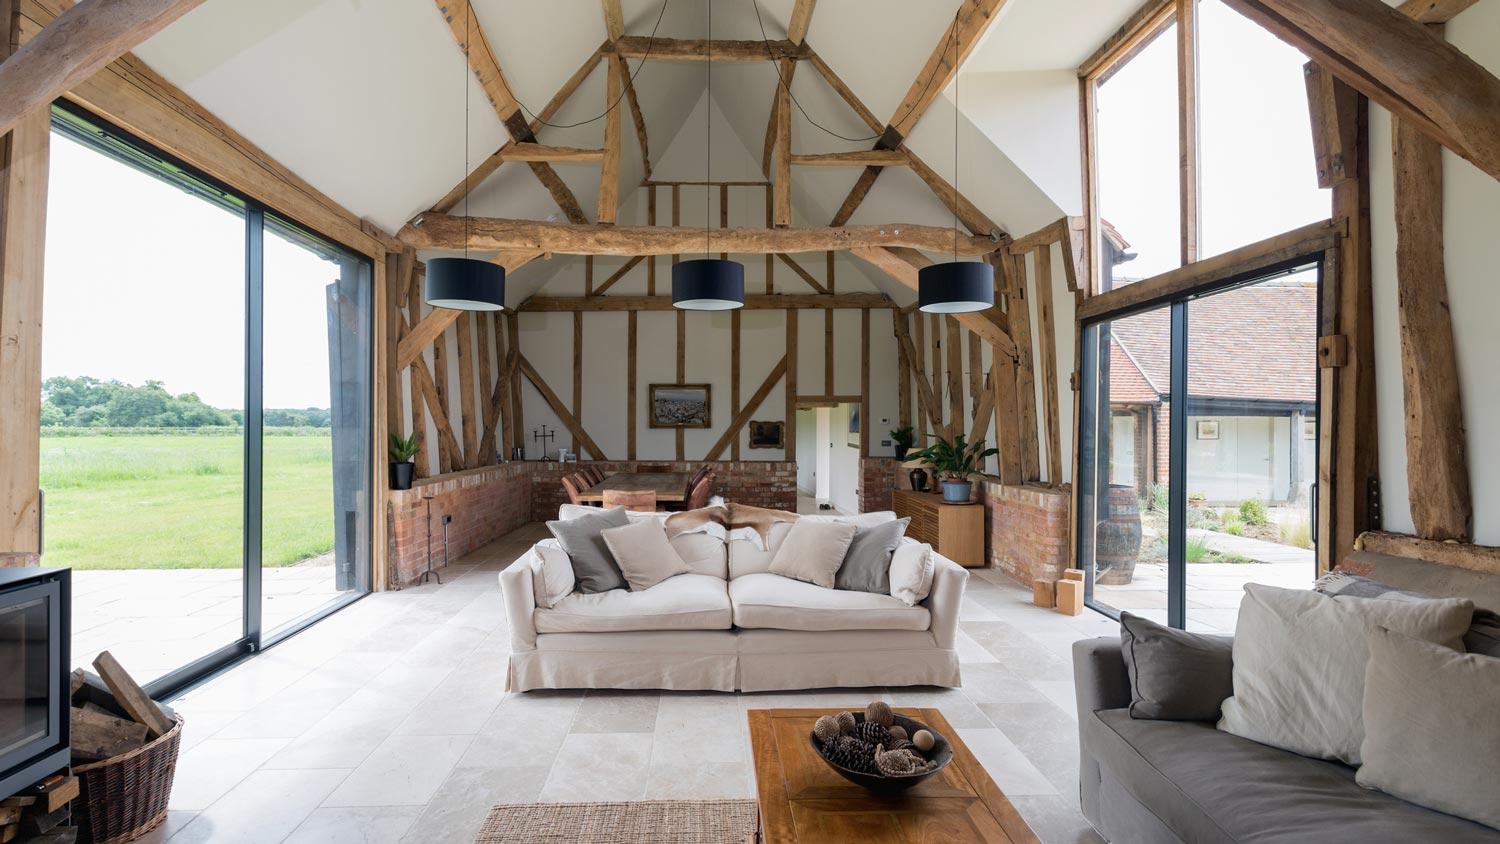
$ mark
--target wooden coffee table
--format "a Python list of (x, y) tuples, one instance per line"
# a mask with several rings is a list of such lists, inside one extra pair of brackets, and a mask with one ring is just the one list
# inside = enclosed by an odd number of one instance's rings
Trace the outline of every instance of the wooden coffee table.
[(955, 753), (952, 761), (942, 772), (896, 797), (882, 798), (842, 778), (819, 757), (808, 741), (814, 721), (828, 709), (761, 709), (748, 712), (764, 844), (893, 844), (991, 842), (1015, 844), (1038, 844), (1038, 838), (936, 708), (895, 710), (931, 726), (951, 741)]

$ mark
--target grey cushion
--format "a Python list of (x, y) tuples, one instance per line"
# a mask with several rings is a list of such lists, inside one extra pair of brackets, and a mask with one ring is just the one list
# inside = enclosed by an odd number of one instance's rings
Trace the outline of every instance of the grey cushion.
[(609, 510), (565, 520), (550, 521), (546, 524), (568, 555), (573, 566), (578, 592), (595, 593), (628, 587), (626, 581), (601, 534), (604, 529), (626, 526), (630, 523), (623, 506)]
[(1122, 654), (1131, 683), (1132, 699), (1129, 711), (1134, 719), (1218, 721), (1222, 702), (1233, 694), (1233, 641), (1231, 637), (1198, 634), (1171, 628), (1127, 612), (1121, 614), (1121, 642)]
[(1463, 640), (1466, 652), (1495, 657), (1500, 657), (1500, 624), (1489, 611), (1476, 610), (1475, 617)]
[[(1334, 571), (1318, 579), (1313, 586), (1315, 590), (1325, 594), (1409, 601), (1432, 600), (1440, 596), (1397, 588), (1367, 577)], [(1500, 658), (1500, 614), (1482, 607), (1477, 600), (1471, 625), (1463, 640), (1466, 651)], [(1406, 564), (1420, 572), (1428, 564), (1417, 561), (1398, 560), (1397, 567)]]
[(835, 576), (835, 588), (884, 594), (890, 594), (889, 570), (893, 554), (904, 535), (911, 518), (902, 518), (877, 525), (858, 528), (845, 554), (843, 562)]
[(1413, 842), (1444, 842), (1448, 844), (1497, 844), (1500, 833), (1469, 821), (1436, 812), (1356, 784), (1353, 769), (1341, 764), (1299, 756), (1225, 733), (1201, 722), (1138, 720), (1123, 709), (1080, 714), (1085, 750), (1098, 759), (1108, 778), (1115, 780), (1180, 839), (1197, 844), (1252, 841), (1261, 844), (1409, 844)]
[(1500, 830), (1500, 801), (1495, 792), (1495, 776), (1500, 755), (1500, 658), (1458, 652), (1381, 628), (1369, 633), (1370, 654), (1363, 705), (1365, 733), (1357, 782), (1436, 810), (1464, 817)]

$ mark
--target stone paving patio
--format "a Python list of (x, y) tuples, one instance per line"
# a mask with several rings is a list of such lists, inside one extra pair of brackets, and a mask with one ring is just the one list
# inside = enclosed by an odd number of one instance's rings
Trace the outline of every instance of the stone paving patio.
[[(88, 667), (100, 651), (107, 649), (142, 682), (160, 677), (240, 638), (243, 630), (243, 601), (242, 572), (238, 569), (142, 569), (134, 570), (74, 570), (72, 663), (76, 667)], [(263, 570), (263, 629), (268, 632), (311, 613), (344, 595), (335, 588), (335, 572), (332, 565), (302, 564)]]

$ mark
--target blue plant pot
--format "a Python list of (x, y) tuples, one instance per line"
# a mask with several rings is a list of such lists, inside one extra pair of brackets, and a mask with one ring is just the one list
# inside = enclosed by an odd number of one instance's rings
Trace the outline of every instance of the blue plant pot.
[(970, 499), (972, 483), (968, 481), (961, 481), (943, 480), (941, 484), (944, 502), (959, 503), (967, 503)]

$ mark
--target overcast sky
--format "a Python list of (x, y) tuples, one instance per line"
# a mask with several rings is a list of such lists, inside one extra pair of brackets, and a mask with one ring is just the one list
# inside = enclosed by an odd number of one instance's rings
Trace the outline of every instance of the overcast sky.
[[(44, 305), (43, 377), (84, 375), (136, 384), (159, 379), (171, 393), (196, 392), (208, 405), (240, 409), (244, 403), (244, 219), (54, 132), (49, 186)], [(329, 407), (325, 287), (337, 278), (338, 267), (268, 232), (265, 239), (266, 287), (264, 405), (270, 408)]]

